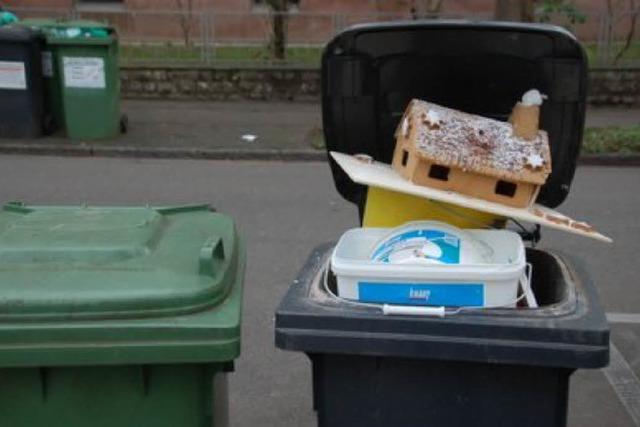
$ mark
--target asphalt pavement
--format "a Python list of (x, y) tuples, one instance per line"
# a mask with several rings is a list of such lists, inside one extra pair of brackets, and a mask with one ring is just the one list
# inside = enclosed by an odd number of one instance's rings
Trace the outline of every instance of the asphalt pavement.
[[(310, 364), (304, 355), (277, 350), (274, 346), (273, 318), (275, 309), (311, 250), (318, 244), (338, 238), (348, 228), (357, 226), (356, 208), (340, 198), (334, 188), (328, 166), (324, 163), (134, 159), (125, 159), (0, 156), (0, 201), (22, 200), (29, 203), (56, 204), (140, 205), (149, 203), (159, 205), (201, 202), (209, 202), (219, 210), (235, 217), (248, 243), (248, 266), (245, 289), (242, 355), (231, 378), (230, 396), (232, 425), (244, 427), (266, 426), (301, 427), (316, 425), (312, 409)], [(569, 426), (629, 427), (640, 423), (639, 400), (635, 401), (640, 373), (640, 293), (638, 289), (638, 259), (640, 255), (640, 195), (638, 191), (640, 168), (579, 167), (569, 199), (562, 207), (562, 211), (590, 221), (616, 241), (612, 246), (552, 231), (543, 230), (542, 247), (569, 253), (581, 259), (598, 287), (603, 305), (612, 318), (612, 343), (620, 353), (610, 370), (580, 371), (574, 374), (571, 386)]]

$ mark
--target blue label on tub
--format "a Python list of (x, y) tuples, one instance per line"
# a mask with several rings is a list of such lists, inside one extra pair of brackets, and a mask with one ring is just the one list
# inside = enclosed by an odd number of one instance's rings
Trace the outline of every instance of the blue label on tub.
[(441, 284), (437, 283), (427, 284), (358, 282), (359, 301), (365, 302), (399, 304), (414, 305), (453, 306), (484, 306), (484, 292), (483, 285), (474, 283), (456, 284)]
[(374, 260), (386, 263), (390, 263), (390, 256), (395, 252), (407, 248), (419, 246), (427, 247), (431, 246), (432, 253), (421, 253), (416, 255), (435, 260), (447, 264), (460, 264), (460, 241), (458, 237), (452, 234), (443, 231), (430, 229), (419, 229), (405, 232), (393, 237), (377, 248), (371, 257)]

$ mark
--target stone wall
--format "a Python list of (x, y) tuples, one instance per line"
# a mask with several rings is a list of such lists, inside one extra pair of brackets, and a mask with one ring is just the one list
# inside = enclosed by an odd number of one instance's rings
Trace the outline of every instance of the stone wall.
[[(121, 73), (123, 96), (127, 98), (224, 100), (305, 101), (320, 101), (320, 72), (316, 69), (303, 69), (275, 68), (255, 69), (219, 68), (215, 69), (175, 68), (132, 68), (124, 67)], [(610, 106), (640, 106), (640, 69), (593, 69), (590, 73), (589, 103), (593, 105)]]
[(315, 101), (319, 100), (320, 84), (320, 72), (314, 69), (228, 69), (220, 68), (216, 69), (162, 68), (126, 68), (121, 69), (122, 92), (124, 97), (131, 98), (162, 99), (191, 99), (229, 101), (237, 100), (294, 101)]
[(589, 103), (593, 105), (598, 105), (607, 106), (611, 105), (628, 106), (640, 106), (640, 68), (634, 69), (594, 69), (590, 71), (590, 80)]

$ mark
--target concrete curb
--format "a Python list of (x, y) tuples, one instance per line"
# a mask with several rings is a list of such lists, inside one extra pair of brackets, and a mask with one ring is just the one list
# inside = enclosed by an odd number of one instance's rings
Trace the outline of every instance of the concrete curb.
[(112, 146), (104, 147), (89, 145), (80, 145), (64, 144), (60, 145), (46, 144), (27, 144), (17, 143), (15, 144), (0, 144), (0, 154), (38, 155), (92, 157), (156, 158), (165, 159), (193, 159), (216, 160), (254, 160), (277, 161), (327, 161), (327, 153), (323, 150), (295, 149), (251, 149), (247, 150), (237, 149), (178, 148), (162, 147), (116, 147)]
[[(0, 144), (0, 154), (41, 155), (59, 156), (145, 158), (174, 159), (234, 160), (291, 161), (327, 161), (327, 153), (323, 150), (299, 149), (225, 149), (156, 147), (104, 146), (64, 144), (40, 144), (12, 143), (10, 144)], [(640, 154), (589, 154), (579, 157), (579, 165), (640, 167)]]
[(640, 166), (640, 154), (589, 154), (580, 157), (579, 164), (583, 165), (606, 166), (617, 166), (636, 167)]

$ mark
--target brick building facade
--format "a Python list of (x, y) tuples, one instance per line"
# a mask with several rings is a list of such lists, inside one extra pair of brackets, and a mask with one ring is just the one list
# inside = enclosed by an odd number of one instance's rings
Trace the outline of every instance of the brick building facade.
[[(214, 40), (218, 43), (261, 43), (269, 37), (270, 25), (264, 0), (0, 0), (7, 8), (15, 8), (21, 16), (62, 16), (72, 10), (75, 17), (108, 21), (117, 27), (123, 39), (153, 41), (182, 40), (188, 31), (188, 37), (194, 40)], [(414, 10), (420, 10), (419, 0), (289, 0), (292, 11), (288, 20), (289, 42), (293, 44), (322, 44), (340, 29), (356, 23), (387, 20), (410, 19)], [(486, 19), (492, 17), (495, 0), (443, 0), (441, 13), (448, 17), (472, 17)], [(594, 41), (598, 33), (599, 23), (596, 14), (603, 12), (604, 4), (601, 0), (574, 0), (575, 5), (582, 11), (594, 17), (576, 29), (579, 38)], [(185, 19), (188, 4), (192, 12)]]
[[(75, 7), (88, 11), (105, 11), (121, 9), (143, 11), (179, 10), (181, 5), (192, 4), (193, 9), (198, 10), (207, 9), (217, 12), (249, 12), (258, 10), (264, 7), (264, 0), (5, 0), (0, 3), (8, 7), (61, 8), (70, 8)], [(416, 0), (348, 0), (344, 1), (332, 0), (289, 0), (295, 10), (302, 12), (317, 13), (359, 14), (364, 13), (410, 13), (411, 8), (415, 8)], [(442, 4), (442, 12), (446, 14), (454, 14), (491, 15), (494, 5), (494, 0), (444, 0)], [(577, 0), (573, 3), (581, 10), (587, 13), (594, 13), (601, 12), (604, 7), (604, 2), (597, 0)]]

